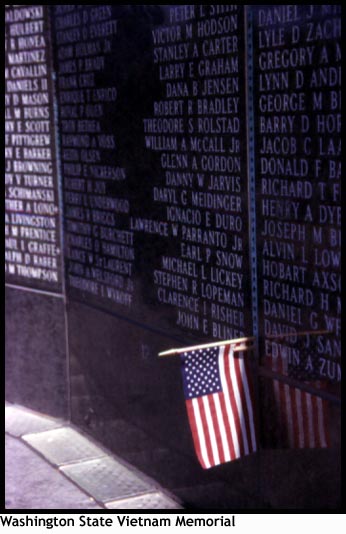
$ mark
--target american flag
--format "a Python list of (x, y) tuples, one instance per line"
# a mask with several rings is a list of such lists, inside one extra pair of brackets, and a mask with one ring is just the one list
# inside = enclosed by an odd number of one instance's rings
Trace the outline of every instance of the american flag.
[[(326, 448), (329, 446), (328, 423), (328, 402), (319, 397), (274, 379), (273, 384), (273, 390), (276, 408), (278, 415), (278, 421), (281, 446), (292, 448)], [(280, 374), (287, 375), (287, 368), (290, 372), (290, 368), (287, 364), (287, 359), (278, 357), (272, 359), (272, 370)], [(319, 381), (309, 382), (309, 385), (318, 388), (322, 388), (322, 384)]]
[(185, 352), (181, 357), (184, 388), (188, 417), (196, 453), (200, 463), (205, 470), (240, 458), (256, 451), (257, 445), (254, 410), (254, 398), (249, 365), (244, 353), (234, 353), (234, 345), (226, 345)]

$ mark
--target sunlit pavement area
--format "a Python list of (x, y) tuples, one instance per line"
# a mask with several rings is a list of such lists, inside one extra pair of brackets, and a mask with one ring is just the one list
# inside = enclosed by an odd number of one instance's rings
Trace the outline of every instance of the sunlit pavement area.
[(146, 509), (150, 510), (183, 509), (182, 505), (162, 488), (156, 482), (112, 454), (70, 425), (65, 422), (41, 415), (18, 406), (5, 403), (5, 505), (7, 510), (19, 510), (72, 509), (77, 510)]

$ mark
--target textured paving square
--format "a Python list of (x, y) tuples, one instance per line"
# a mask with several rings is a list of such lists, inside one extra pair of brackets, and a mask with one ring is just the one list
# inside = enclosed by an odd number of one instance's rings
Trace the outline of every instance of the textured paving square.
[(83, 461), (102, 457), (106, 455), (104, 451), (92, 443), (86, 438), (71, 428), (67, 427), (37, 434), (27, 435), (23, 437), (25, 441), (38, 451), (48, 460), (53, 464), (60, 466)]
[(63, 421), (56, 420), (40, 415), (34, 413), (12, 405), (5, 405), (5, 431), (13, 436), (18, 437), (28, 434), (41, 432), (57, 428), (63, 426)]
[(157, 489), (154, 484), (142, 478), (110, 457), (104, 458), (79, 464), (62, 467), (61, 471), (72, 480), (91, 495), (98, 501), (104, 503), (153, 492)]
[(24, 442), (10, 436), (6, 436), (5, 447), (5, 507), (9, 510), (46, 510), (79, 509), (83, 510), (90, 509), (102, 509), (94, 500), (88, 496), (67, 479), (55, 468), (50, 465), (27, 446)]
[(132, 510), (137, 509), (156, 510), (175, 509), (183, 509), (182, 505), (160, 492), (157, 492), (125, 500), (116, 501), (108, 503), (105, 505), (107, 509), (128, 509)]

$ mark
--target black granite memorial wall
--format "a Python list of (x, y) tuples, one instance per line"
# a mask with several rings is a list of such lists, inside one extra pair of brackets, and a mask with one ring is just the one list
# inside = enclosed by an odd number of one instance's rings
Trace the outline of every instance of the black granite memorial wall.
[[(191, 7), (186, 13), (175, 13), (166, 6), (128, 6), (108, 7), (57, 6), (54, 11), (55, 44), (64, 190), (68, 294), (71, 298), (89, 302), (173, 335), (209, 340), (241, 337), (252, 330), (247, 207), (247, 157), (246, 132), (245, 67), (241, 63), (245, 56), (244, 11), (236, 6), (222, 9), (211, 18), (207, 11), (215, 9)], [(210, 25), (210, 19), (217, 25), (216, 35)]]
[(46, 6), (6, 5), (5, 10), (5, 240), (6, 320), (6, 399), (61, 417), (67, 417), (69, 413), (65, 310), (63, 291), (61, 216), (56, 143), (54, 94), (50, 23)]
[[(24, 393), (15, 393), (14, 398), (49, 413), (70, 411), (72, 421), (105, 445), (158, 480), (192, 507), (291, 508), (337, 507), (339, 503), (340, 395), (341, 371), (341, 190), (341, 6), (141, 5), (56, 5), (6, 9), (6, 281), (8, 285), (8, 390), (19, 392), (25, 359), (23, 347), (32, 345), (28, 359), (35, 362)], [(158, 353), (171, 348), (245, 337), (257, 337), (252, 371), (261, 376), (256, 403), (261, 429), (261, 446), (258, 454), (203, 472), (195, 458), (182, 387), (179, 358), (158, 359)], [(283, 398), (312, 404), (320, 415), (317, 423), (311, 414), (309, 426), (317, 425), (322, 444), (292, 444), (293, 426), (284, 432)], [(55, 409), (55, 395), (34, 393), (35, 373), (67, 402)], [(37, 324), (37, 336), (14, 339), (17, 321)], [(45, 366), (38, 364), (49, 347), (38, 332), (55, 340)], [(308, 477), (297, 476), (306, 466)]]

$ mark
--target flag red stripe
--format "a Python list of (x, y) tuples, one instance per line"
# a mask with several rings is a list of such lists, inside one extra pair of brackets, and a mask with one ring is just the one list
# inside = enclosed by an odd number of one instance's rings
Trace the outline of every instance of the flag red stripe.
[(206, 469), (207, 467), (203, 458), (201, 448), (200, 439), (195, 418), (194, 408), (193, 407), (193, 403), (191, 400), (187, 400), (186, 403), (187, 411), (193, 440), (196, 453), (199, 460), (203, 468)]
[(222, 439), (219, 419), (218, 415), (214, 398), (214, 396), (210, 396), (210, 402), (209, 402), (211, 414), (214, 423), (214, 427), (217, 446), (221, 464), (226, 462), (226, 458), (223, 445)]
[(210, 436), (207, 420), (204, 406), (203, 402), (203, 398), (199, 397), (201, 398), (198, 398), (198, 404), (200, 412), (202, 423), (203, 431), (205, 439), (207, 451), (208, 459), (210, 464), (214, 466), (214, 457), (212, 449), (211, 441)]
[(223, 417), (225, 424), (225, 428), (228, 442), (230, 451), (231, 459), (233, 460), (237, 458), (237, 457), (231, 432), (229, 417), (230, 417), (230, 414), (228, 414), (224, 396), (224, 394), (220, 394), (220, 401)]

